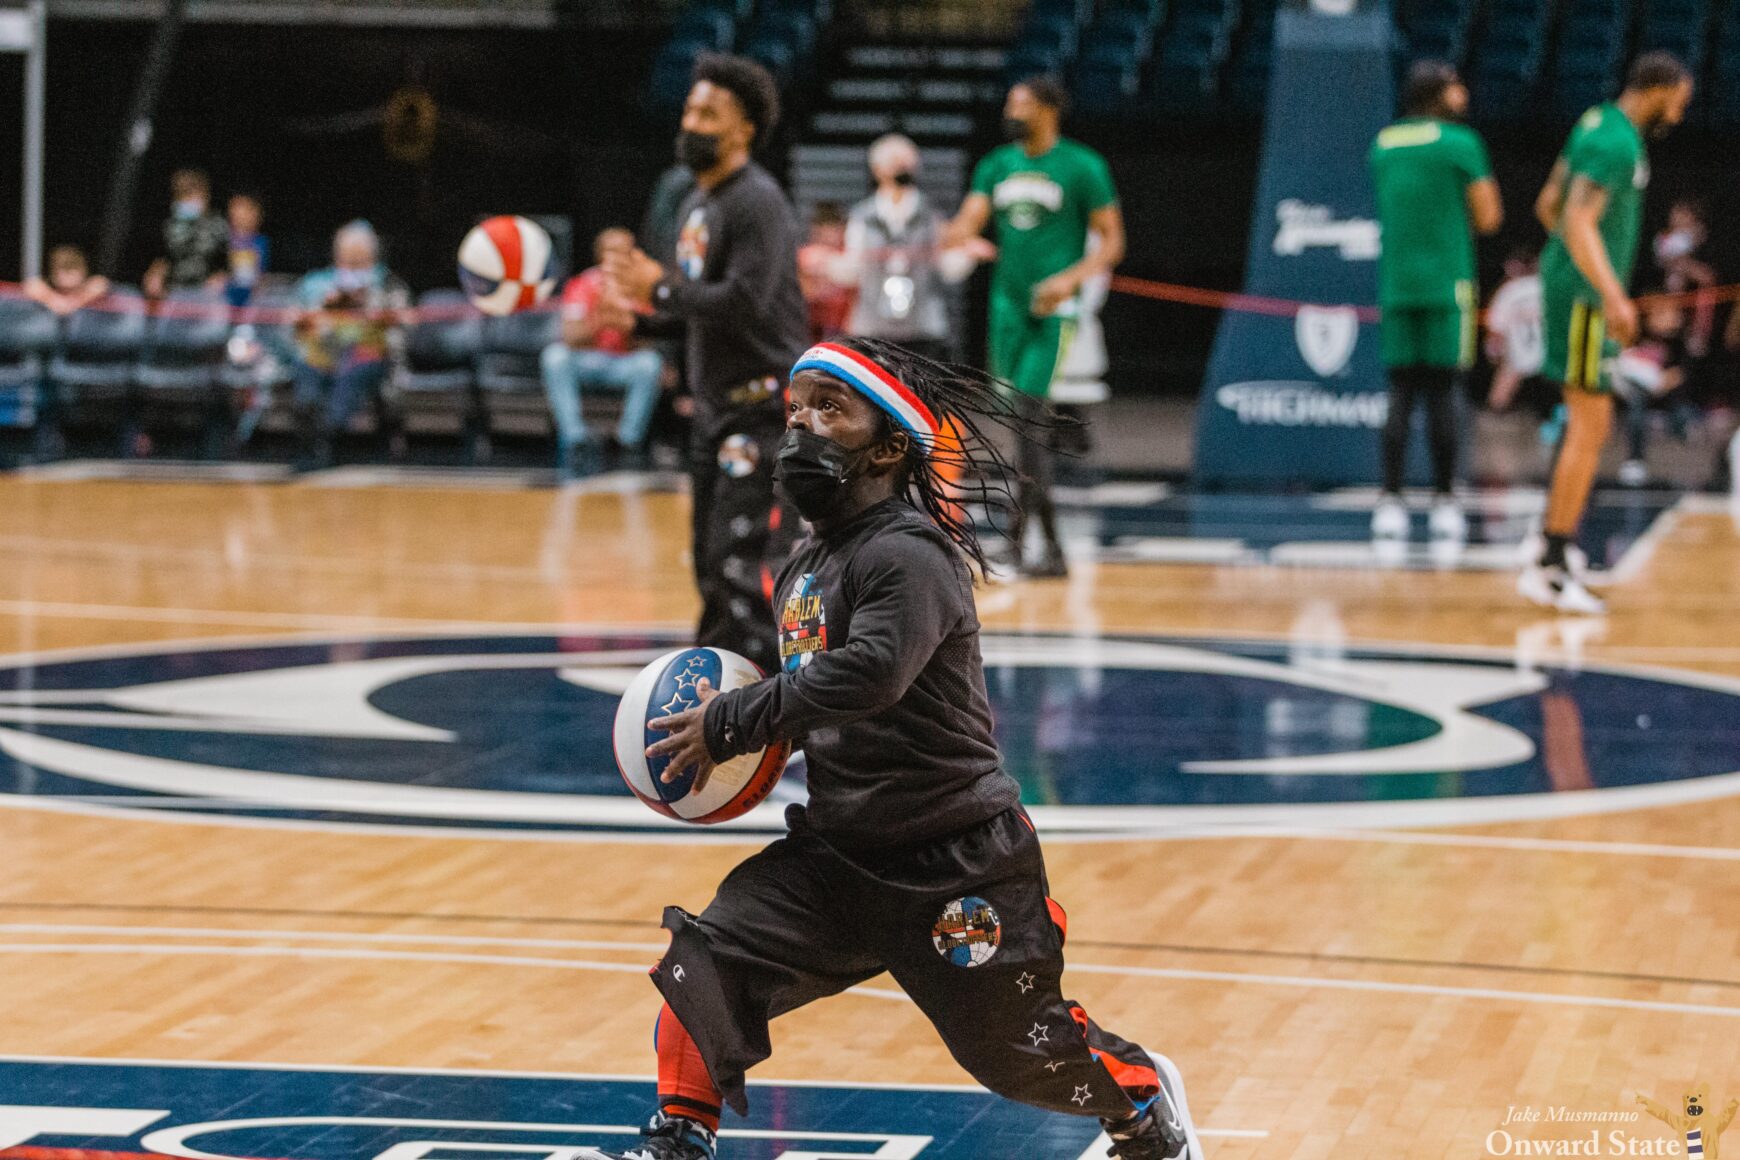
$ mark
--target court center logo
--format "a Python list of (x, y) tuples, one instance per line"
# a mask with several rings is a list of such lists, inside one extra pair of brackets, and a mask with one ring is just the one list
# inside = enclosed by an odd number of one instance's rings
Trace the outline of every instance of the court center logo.
[(932, 941), (938, 952), (953, 965), (968, 968), (980, 966), (990, 961), (999, 949), (1002, 930), (999, 916), (990, 903), (980, 897), (968, 896), (948, 902), (932, 929)]
[[(1503, 653), (1415, 648), (1300, 650), (1283, 641), (986, 634), (981, 641), (999, 748), (1040, 832), (1111, 838), (1223, 825), (1368, 827), (1500, 823), (1703, 801), (1740, 794), (1740, 680), (1708, 674), (1623, 666), (1522, 666)], [(110, 647), (0, 660), (0, 791), (40, 808), (227, 819), (237, 824), (457, 828), (506, 839), (522, 833), (693, 841), (784, 831), (783, 808), (808, 797), (801, 755), (764, 804), (739, 819), (703, 830), (656, 816), (625, 791), (610, 746), (616, 702), (638, 669), (683, 641), (668, 634), (619, 631), (557, 635), (387, 636)], [(787, 643), (822, 639), (822, 612), (789, 589)]]

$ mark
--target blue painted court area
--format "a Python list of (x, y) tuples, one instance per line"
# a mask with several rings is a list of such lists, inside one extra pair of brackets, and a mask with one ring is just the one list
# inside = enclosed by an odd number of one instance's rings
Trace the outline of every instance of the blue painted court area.
[[(617, 1150), (630, 1143), (655, 1094), (652, 1080), (168, 1064), (0, 1060), (0, 1146), (254, 1160), (563, 1160), (585, 1146)], [(720, 1160), (817, 1160), (872, 1156), (884, 1160), (983, 1160), (1018, 1157), (1077, 1160), (1099, 1137), (1097, 1122), (1044, 1113), (978, 1091), (753, 1084), (749, 1119), (727, 1116)]]
[[(1359, 488), (1304, 494), (1175, 492), (1162, 482), (1115, 480), (1091, 486), (1059, 489), (1066, 529), (1077, 542), (1091, 542), (1100, 561), (1357, 567), (1383, 564), (1370, 550), (1370, 514), (1377, 497), (1373, 489)], [(1495, 489), (1475, 491), (1463, 498), (1470, 532), (1465, 550), (1449, 560), (1426, 553), (1430, 496), (1410, 495), (1413, 551), (1391, 565), (1504, 571), (1520, 565), (1518, 550), (1540, 513), (1544, 499), (1539, 490)], [(1594, 495), (1579, 540), (1596, 568), (1611, 569), (1679, 498), (1671, 491), (1606, 490)]]

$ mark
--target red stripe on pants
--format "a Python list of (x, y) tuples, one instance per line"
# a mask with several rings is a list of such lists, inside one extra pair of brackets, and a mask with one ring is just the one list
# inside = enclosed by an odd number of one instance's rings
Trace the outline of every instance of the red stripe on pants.
[(701, 1123), (714, 1133), (718, 1130), (721, 1096), (713, 1082), (697, 1045), (667, 1003), (662, 1007), (656, 1024), (655, 1041), (658, 1058), (659, 1107), (668, 1115), (681, 1115)]

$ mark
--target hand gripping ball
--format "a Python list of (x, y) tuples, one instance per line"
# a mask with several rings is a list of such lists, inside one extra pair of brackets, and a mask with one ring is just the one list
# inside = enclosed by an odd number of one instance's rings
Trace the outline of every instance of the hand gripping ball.
[(704, 678), (722, 693), (764, 679), (761, 670), (747, 659), (724, 649), (690, 646), (667, 653), (648, 665), (634, 678), (621, 698), (615, 719), (613, 738), (617, 766), (628, 788), (653, 810), (677, 820), (708, 825), (741, 816), (766, 798), (783, 773), (791, 745), (782, 741), (717, 765), (701, 792), (693, 792), (694, 770), (667, 784), (659, 780), (670, 761), (666, 758), (647, 759), (645, 748), (669, 735), (647, 728), (648, 722), (700, 706), (697, 685)]

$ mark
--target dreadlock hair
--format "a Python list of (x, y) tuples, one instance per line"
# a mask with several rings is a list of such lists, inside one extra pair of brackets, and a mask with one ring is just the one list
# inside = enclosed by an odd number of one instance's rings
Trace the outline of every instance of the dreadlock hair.
[[(1018, 506), (1019, 473), (996, 443), (994, 433), (997, 428), (1033, 443), (1047, 443), (1055, 432), (1071, 424), (1048, 410), (1028, 414), (1015, 403), (1012, 386), (976, 368), (939, 362), (882, 339), (848, 337), (829, 340), (876, 362), (920, 398), (936, 417), (942, 433), (928, 456), (917, 440), (909, 438), (895, 491), (928, 515), (984, 575), (988, 569), (987, 557), (968, 507), (981, 504), (992, 518), (992, 526), (1005, 535)], [(882, 414), (884, 438), (900, 430), (889, 416)]]

